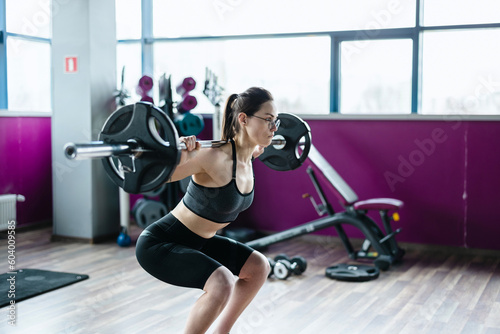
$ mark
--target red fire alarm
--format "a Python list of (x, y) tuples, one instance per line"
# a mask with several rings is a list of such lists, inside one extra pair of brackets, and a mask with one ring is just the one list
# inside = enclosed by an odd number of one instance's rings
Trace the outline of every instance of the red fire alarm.
[(76, 56), (72, 56), (70, 57), (65, 57), (65, 73), (76, 73), (78, 70), (77, 58)]

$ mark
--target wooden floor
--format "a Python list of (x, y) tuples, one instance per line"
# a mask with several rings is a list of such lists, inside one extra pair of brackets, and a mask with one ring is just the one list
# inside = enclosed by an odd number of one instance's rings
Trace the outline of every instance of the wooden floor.
[[(270, 279), (237, 323), (232, 333), (255, 333), (264, 334), (287, 333), (313, 334), (326, 333), (500, 333), (500, 252), (400, 245), (408, 251), (402, 263), (381, 274), (379, 278), (369, 282), (355, 283), (332, 280), (324, 276), (325, 268), (337, 263), (350, 262), (343, 247), (336, 238), (306, 236), (272, 246), (265, 254), (271, 257), (283, 251), (291, 255), (303, 255), (308, 261), (308, 270), (301, 276), (294, 276), (285, 281)], [(17, 327), (7, 325), (7, 308), (0, 309), (0, 333), (34, 333), (38, 334), (77, 333), (127, 334), (132, 333), (181, 333), (191, 306), (202, 293), (196, 291), (170, 286), (156, 280), (140, 268), (134, 256), (134, 247), (120, 248), (113, 242), (94, 245), (64, 241), (51, 241), (51, 228), (46, 228), (22, 232), (17, 235), (17, 269), (30, 268), (70, 272), (91, 275), (88, 280), (17, 303)], [(1, 239), (1, 248), (6, 259), (6, 239)], [(140, 231), (136, 228), (132, 234), (133, 240)], [(6, 262), (3, 266), (5, 273), (7, 266)]]

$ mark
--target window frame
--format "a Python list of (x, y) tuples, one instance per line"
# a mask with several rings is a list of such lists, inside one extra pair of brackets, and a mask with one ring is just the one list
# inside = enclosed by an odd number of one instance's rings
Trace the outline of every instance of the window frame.
[[(142, 23), (140, 40), (136, 39), (129, 39), (117, 40), (117, 43), (141, 42), (142, 73), (153, 73), (154, 63), (153, 49), (156, 42), (177, 42), (216, 39), (220, 40), (241, 39), (276, 38), (316, 36), (329, 36), (331, 40), (330, 93), (330, 103), (329, 114), (322, 115), (316, 114), (316, 116), (338, 115), (344, 117), (356, 119), (360, 117), (379, 118), (405, 118), (409, 115), (418, 115), (420, 119), (430, 119), (441, 118), (447, 115), (423, 115), (419, 113), (421, 108), (422, 58), (421, 42), (423, 33), (428, 31), (463, 30), (487, 29), (500, 28), (500, 23), (422, 26), (423, 0), (415, 0), (416, 9), (415, 14), (415, 27), (401, 28), (379, 29), (376, 37), (370, 37), (366, 34), (368, 40), (391, 39), (411, 39), (413, 43), (412, 58), (411, 114), (373, 115), (353, 115), (341, 114), (339, 110), (340, 80), (340, 43), (346, 41), (357, 41), (364, 30), (308, 32), (269, 34), (262, 34), (230, 36), (196, 36), (173, 38), (154, 38), (153, 33), (153, 0), (141, 0), (141, 7)], [(7, 52), (7, 38), (12, 37), (51, 44), (51, 39), (6, 32), (6, 0), (0, 0), (0, 26), (0, 116), (15, 116), (24, 115), (44, 117), (42, 116), (51, 116), (52, 112), (31, 112), (25, 113), (8, 110), (7, 62), (6, 56)], [(500, 119), (500, 115), (461, 115), (470, 119)]]
[[(151, 73), (154, 65), (153, 52), (154, 42), (166, 42), (170, 43), (190, 41), (223, 40), (234, 40), (268, 38), (304, 37), (309, 36), (329, 36), (331, 40), (330, 69), (330, 106), (328, 114), (307, 114), (307, 117), (319, 118), (329, 117), (333, 115), (337, 117), (357, 119), (362, 118), (393, 119), (404, 119), (416, 117), (420, 119), (432, 119), (441, 118), (447, 115), (424, 115), (419, 113), (421, 106), (422, 62), (422, 37), (424, 32), (436, 30), (477, 29), (500, 28), (500, 23), (429, 26), (422, 26), (423, 5), (423, 0), (415, 0), (415, 19), (413, 27), (378, 29), (374, 37), (365, 30), (306, 32), (280, 33), (274, 34), (259, 34), (212, 36), (164, 37), (153, 37), (153, 0), (142, 0), (142, 36), (141, 40), (142, 50), (142, 65), (143, 73)], [(339, 111), (341, 82), (340, 67), (340, 43), (348, 41), (359, 41), (361, 36), (367, 40), (408, 39), (412, 40), (411, 99), (411, 108), (410, 113), (376, 115), (370, 114), (359, 114), (355, 115), (343, 114)], [(500, 115), (463, 115), (470, 119), (500, 119)], [(117, 43), (137, 42), (139, 40), (118, 40)]]
[(7, 51), (6, 42), (7, 38), (6, 29), (6, 0), (0, 0), (0, 13), (4, 13), (0, 17), (0, 112), (5, 109), (7, 109), (8, 104), (7, 71), (7, 64), (6, 57)]

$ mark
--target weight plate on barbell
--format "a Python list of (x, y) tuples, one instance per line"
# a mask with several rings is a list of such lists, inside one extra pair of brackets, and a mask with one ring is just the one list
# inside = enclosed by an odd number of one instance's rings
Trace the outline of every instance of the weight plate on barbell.
[(129, 193), (142, 193), (151, 191), (168, 181), (180, 160), (180, 155), (178, 135), (173, 123), (163, 111), (149, 103), (143, 102), (138, 102), (132, 105), (125, 106), (115, 111), (107, 120), (98, 138), (107, 144), (135, 141), (144, 149), (138, 156), (123, 155), (102, 159), (105, 170), (113, 182)]
[(311, 144), (311, 136), (310, 129), (307, 123), (297, 116), (289, 113), (278, 113), (278, 119), (280, 119), (280, 126), (275, 133), (275, 137), (279, 135), (285, 139), (286, 143), (284, 147), (271, 145), (266, 148), (259, 158), (266, 166), (278, 171), (285, 171), (297, 169), (306, 160), (310, 150)]

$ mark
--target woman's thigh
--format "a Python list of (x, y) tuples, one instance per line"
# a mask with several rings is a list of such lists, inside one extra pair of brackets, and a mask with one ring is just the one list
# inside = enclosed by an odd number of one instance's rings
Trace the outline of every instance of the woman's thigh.
[(139, 263), (147, 272), (158, 279), (170, 284), (178, 286), (203, 289), (207, 280), (214, 271), (221, 266), (221, 263), (201, 252), (195, 249), (182, 245), (171, 242), (164, 242), (154, 237), (148, 236), (142, 236), (137, 240), (136, 252), (136, 256)]
[(255, 250), (244, 244), (229, 238), (216, 235), (207, 241), (205, 245), (200, 250), (201, 252), (220, 263), (231, 271), (234, 275), (239, 276), (241, 270), (250, 256)]

